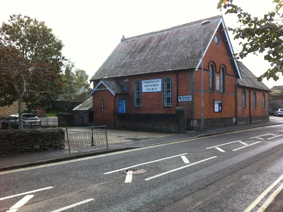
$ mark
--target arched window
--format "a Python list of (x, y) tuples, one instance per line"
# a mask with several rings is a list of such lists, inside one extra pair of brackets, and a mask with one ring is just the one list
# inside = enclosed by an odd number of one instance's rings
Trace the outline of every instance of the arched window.
[(221, 92), (224, 93), (225, 91), (225, 80), (226, 70), (224, 66), (222, 66), (221, 69), (221, 74), (220, 72), (221, 76), (220, 75), (221, 78)]
[(265, 94), (263, 93), (262, 103), (263, 107), (264, 109), (266, 105)]
[(255, 108), (257, 106), (257, 102), (256, 93), (255, 91), (253, 94), (253, 107)]
[(141, 97), (142, 99), (141, 91), (142, 87), (141, 89), (141, 83), (140, 81), (136, 81), (135, 84), (135, 107), (141, 107), (142, 100)]
[(245, 108), (246, 106), (246, 93), (244, 90), (242, 93), (242, 107)]
[(209, 70), (209, 89), (212, 91), (214, 91), (214, 83), (215, 79), (214, 81), (215, 66), (213, 63), (210, 63)]
[(168, 78), (164, 80), (164, 106), (172, 106), (172, 83), (171, 79)]
[(102, 107), (101, 111), (104, 112), (104, 100), (102, 100)]

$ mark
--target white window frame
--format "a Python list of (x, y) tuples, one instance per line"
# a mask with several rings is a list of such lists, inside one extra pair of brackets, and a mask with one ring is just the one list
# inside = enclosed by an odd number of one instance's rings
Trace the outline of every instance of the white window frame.
[[(137, 81), (134, 83), (135, 91), (135, 107), (141, 107), (142, 105), (142, 88), (141, 81)], [(139, 104), (137, 104), (138, 100), (139, 98)]]
[(169, 107), (172, 106), (172, 99), (173, 101), (172, 94), (172, 80), (170, 78), (166, 78), (164, 81), (164, 105), (165, 107)]

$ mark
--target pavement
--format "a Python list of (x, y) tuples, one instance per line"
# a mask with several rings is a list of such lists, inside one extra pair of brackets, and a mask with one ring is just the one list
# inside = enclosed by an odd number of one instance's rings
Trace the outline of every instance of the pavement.
[(160, 133), (131, 131), (111, 129), (107, 129), (107, 134), (109, 145), (109, 149), (86, 149), (82, 151), (72, 151), (70, 155), (68, 149), (52, 150), (48, 150), (39, 152), (25, 153), (18, 154), (5, 156), (0, 156), (0, 172), (14, 169), (23, 168), (39, 165), (41, 165), (69, 160), (97, 155), (102, 154), (106, 154), (114, 152), (137, 148), (139, 148), (177, 141), (220, 134), (228, 133), (233, 132), (255, 128), (269, 126), (274, 125), (283, 124), (283, 117), (270, 116), (270, 120), (266, 122), (255, 123), (251, 124), (240, 125), (236, 125), (218, 128), (204, 129), (204, 131), (188, 131), (187, 133), (181, 134)]

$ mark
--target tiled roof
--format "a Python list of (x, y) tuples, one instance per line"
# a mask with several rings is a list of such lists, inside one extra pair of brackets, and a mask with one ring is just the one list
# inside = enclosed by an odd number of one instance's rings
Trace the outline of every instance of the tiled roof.
[(92, 96), (90, 97), (82, 103), (73, 109), (74, 110), (88, 110), (92, 108), (93, 106), (93, 98)]
[(99, 88), (102, 84), (103, 85), (114, 95), (119, 94), (124, 94), (128, 95), (129, 94), (128, 92), (122, 83), (118, 81), (110, 80), (102, 79), (104, 80), (100, 80), (96, 86), (89, 95), (90, 96), (97, 90), (99, 90)]
[(273, 90), (283, 90), (283, 85), (279, 86), (274, 86), (270, 89)]
[(242, 79), (237, 79), (237, 82), (242, 86), (246, 87), (255, 88), (257, 89), (270, 91), (270, 89), (262, 82), (258, 81), (256, 76), (241, 62), (238, 61), (238, 65), (242, 76)]
[[(197, 66), (201, 58), (201, 23), (205, 20), (200, 20), (194, 22), (159, 31), (123, 39), (94, 75), (91, 79), (92, 80), (100, 79), (106, 77), (114, 77), (134, 75), (151, 73), (167, 71), (189, 69), (195, 69)], [(204, 49), (207, 47), (222, 19), (222, 16), (216, 16), (206, 19), (206, 20), (210, 19), (210, 24), (204, 25)]]

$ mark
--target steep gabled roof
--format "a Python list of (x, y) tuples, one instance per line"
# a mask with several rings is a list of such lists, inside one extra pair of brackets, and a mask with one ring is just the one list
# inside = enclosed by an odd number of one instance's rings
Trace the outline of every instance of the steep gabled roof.
[(273, 90), (278, 90), (282, 91), (283, 89), (283, 85), (279, 85), (281, 86), (274, 86), (270, 89)]
[(92, 96), (95, 91), (100, 90), (99, 86), (104, 85), (106, 89), (114, 95), (114, 96), (118, 94), (124, 94), (128, 95), (129, 94), (126, 90), (124, 86), (123, 86), (121, 82), (117, 81), (109, 80), (102, 79), (104, 80), (100, 80), (99, 82), (96, 86), (91, 92), (89, 95), (90, 96)]
[[(159, 31), (128, 38), (123, 38), (119, 44), (94, 75), (91, 79), (91, 81), (107, 77), (116, 77), (170, 71), (189, 69), (198, 69), (201, 59), (201, 24), (204, 20), (200, 20), (194, 22), (182, 25)], [(205, 53), (215, 34), (219, 27), (225, 28), (225, 25), (222, 16), (217, 16), (206, 19), (206, 20), (210, 20), (210, 24), (204, 25), (204, 45)], [(232, 57), (233, 51), (227, 32), (224, 29), (224, 35), (228, 43), (229, 52)], [(236, 71), (238, 76), (241, 77), (235, 60), (234, 62)]]
[(241, 86), (252, 88), (254, 88), (262, 90), (270, 91), (270, 90), (263, 82), (259, 82), (257, 79), (257, 78), (243, 63), (238, 61), (239, 68), (242, 75), (242, 79), (237, 79), (238, 84)]
[(72, 109), (73, 111), (80, 110), (90, 110), (93, 106), (93, 98), (92, 96), (90, 97), (82, 103), (73, 109)]

